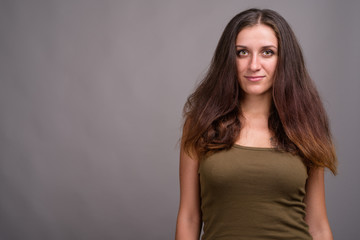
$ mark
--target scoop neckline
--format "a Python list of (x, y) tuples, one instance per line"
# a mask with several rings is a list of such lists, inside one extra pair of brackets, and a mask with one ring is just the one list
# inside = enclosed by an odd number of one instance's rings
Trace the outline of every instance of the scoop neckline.
[(253, 150), (257, 151), (255, 150), (264, 151), (272, 151), (276, 150), (276, 148), (270, 147), (258, 147), (248, 146), (240, 145), (235, 143), (234, 142), (233, 147), (241, 149)]

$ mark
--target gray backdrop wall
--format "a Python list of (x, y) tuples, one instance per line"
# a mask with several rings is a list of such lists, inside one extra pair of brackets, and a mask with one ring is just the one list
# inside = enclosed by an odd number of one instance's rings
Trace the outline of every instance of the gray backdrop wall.
[(360, 34), (359, 1), (271, 1), (264, 0), (232, 1), (145, 1), (48, 0), (36, 1), (0, 0), (0, 235), (0, 239), (170, 239), (174, 236), (179, 194), (178, 177), (178, 140), (180, 133), (182, 105), (207, 68), (221, 33), (227, 22), (237, 13), (250, 7), (271, 8), (283, 15), (292, 26), (302, 46), (309, 70), (322, 96), (330, 118), (339, 158), (339, 175), (335, 177), (326, 171), (326, 194), (329, 220), (336, 239), (358, 239), (360, 164), (359, 159), (360, 113), (359, 48)]

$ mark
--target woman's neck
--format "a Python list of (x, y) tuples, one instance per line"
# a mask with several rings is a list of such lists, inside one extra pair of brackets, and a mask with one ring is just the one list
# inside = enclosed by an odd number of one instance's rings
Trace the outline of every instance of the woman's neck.
[(248, 119), (264, 117), (267, 119), (269, 115), (270, 109), (271, 108), (272, 96), (271, 92), (269, 92), (269, 93), (261, 95), (253, 96), (255, 95), (246, 95), (244, 98), (241, 103), (241, 111), (243, 116)]
[(240, 118), (241, 124), (241, 130), (236, 142), (241, 145), (247, 146), (268, 147), (272, 147), (271, 138), (273, 135), (270, 130), (268, 126), (268, 122), (272, 100), (271, 91), (269, 94), (265, 94), (256, 96), (252, 95), (246, 95), (241, 103), (241, 114)]

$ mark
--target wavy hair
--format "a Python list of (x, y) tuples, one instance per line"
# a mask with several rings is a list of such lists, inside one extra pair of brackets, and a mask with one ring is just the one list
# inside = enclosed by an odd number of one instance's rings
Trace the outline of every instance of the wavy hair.
[(200, 159), (215, 152), (231, 148), (239, 135), (241, 128), (241, 123), (240, 119), (242, 115), (240, 105), (244, 95), (238, 81), (236, 66), (236, 49), (235, 44), (237, 35), (242, 29), (259, 24), (267, 25), (273, 29), (278, 40), (278, 60), (272, 90), (272, 103), (268, 122), (268, 126), (275, 136), (272, 143), (277, 149), (293, 153), (301, 156), (308, 169), (312, 167), (328, 167), (335, 175), (337, 170), (337, 160), (328, 121), (327, 115), (315, 86), (306, 69), (301, 49), (293, 32), (286, 20), (275, 11), (267, 9), (258, 9), (252, 8), (237, 14), (226, 26), (219, 41), (207, 73), (196, 89), (188, 98), (183, 110), (184, 119), (183, 134), (181, 147), (190, 155)]

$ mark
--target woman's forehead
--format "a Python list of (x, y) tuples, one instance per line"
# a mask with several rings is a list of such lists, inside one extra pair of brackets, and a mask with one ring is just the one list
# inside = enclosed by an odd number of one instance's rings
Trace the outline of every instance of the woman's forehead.
[(261, 45), (265, 46), (270, 45), (277, 47), (278, 43), (278, 41), (275, 33), (273, 29), (266, 25), (260, 24), (254, 26), (243, 28), (238, 34), (236, 40), (236, 45), (256, 46)]

